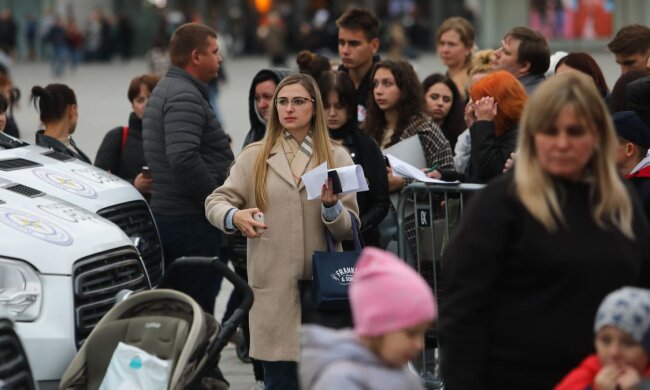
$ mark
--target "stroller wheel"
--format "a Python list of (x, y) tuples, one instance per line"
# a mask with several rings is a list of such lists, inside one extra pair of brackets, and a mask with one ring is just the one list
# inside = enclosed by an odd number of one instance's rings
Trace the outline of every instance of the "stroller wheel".
[(249, 349), (243, 332), (240, 327), (237, 332), (235, 336), (236, 352), (238, 358), (244, 363), (251, 363), (251, 359), (249, 356)]

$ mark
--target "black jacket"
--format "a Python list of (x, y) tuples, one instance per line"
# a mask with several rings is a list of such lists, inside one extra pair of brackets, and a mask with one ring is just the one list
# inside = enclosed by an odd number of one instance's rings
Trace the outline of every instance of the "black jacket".
[(496, 176), (502, 174), (504, 166), (511, 153), (515, 151), (518, 133), (517, 129), (512, 129), (508, 130), (500, 136), (496, 137), (494, 121), (477, 121), (470, 127), (471, 143), (471, 154), (465, 174), (465, 181), (471, 183), (485, 183)]
[(87, 163), (92, 164), (91, 160), (78, 148), (72, 138), (69, 139), (72, 149), (66, 147), (63, 143), (56, 139), (48, 136), (44, 134), (44, 130), (38, 130), (36, 134), (36, 144), (43, 147), (51, 149), (78, 159)]
[(281, 68), (270, 68), (268, 69), (264, 69), (258, 72), (253, 79), (249, 92), (248, 102), (249, 106), (249, 118), (251, 127), (244, 140), (243, 148), (244, 147), (251, 143), (259, 141), (264, 137), (266, 129), (267, 123), (261, 118), (256, 109), (255, 94), (255, 89), (258, 84), (264, 81), (271, 79), (275, 81), (276, 86), (291, 72), (289, 69)]
[(332, 138), (342, 141), (344, 146), (348, 149), (355, 164), (362, 165), (370, 190), (356, 193), (361, 223), (361, 232), (365, 246), (379, 246), (379, 234), (378, 225), (384, 218), (389, 208), (388, 185), (386, 170), (383, 156), (376, 142), (357, 128), (355, 118), (336, 130), (329, 130)]
[(636, 240), (629, 240), (616, 229), (598, 226), (592, 218), (589, 184), (556, 180), (555, 184), (561, 199), (561, 211), (568, 226), (559, 228), (557, 232), (550, 232), (528, 212), (513, 190), (512, 174), (506, 174), (494, 180), (472, 198), (443, 255), (445, 297), (441, 300), (439, 330), (442, 371), (446, 390), (482, 389), (489, 390), (550, 389), (594, 349), (592, 328), (597, 309), (607, 293), (624, 286), (650, 287), (650, 268), (649, 229), (639, 205), (635, 203), (633, 224)]
[(203, 215), (205, 199), (214, 189), (223, 184), (229, 167), (234, 158), (228, 139), (217, 119), (209, 102), (207, 86), (179, 67), (171, 66), (152, 92), (145, 110), (143, 121), (143, 143), (144, 155), (152, 174), (153, 184), (151, 207), (153, 212), (165, 215)]
[[(357, 105), (363, 107), (363, 112), (364, 120), (366, 114), (367, 108), (367, 104), (369, 97), (372, 92), (372, 83), (371, 76), (372, 70), (375, 64), (381, 60), (379, 55), (373, 55), (373, 65), (363, 78), (362, 81), (356, 90), (357, 100)], [(341, 64), (337, 70), (349, 73), (349, 70), (345, 66)]]
[(106, 134), (98, 150), (95, 161), (95, 166), (111, 172), (113, 174), (129, 182), (133, 183), (135, 178), (142, 170), (145, 164), (142, 140), (142, 120), (137, 117), (135, 113), (131, 113), (129, 117), (128, 131), (125, 146), (122, 148), (123, 127), (118, 127), (111, 130)]
[(647, 76), (629, 83), (626, 89), (626, 96), (628, 104), (628, 108), (636, 112), (643, 121), (650, 127), (650, 76)]

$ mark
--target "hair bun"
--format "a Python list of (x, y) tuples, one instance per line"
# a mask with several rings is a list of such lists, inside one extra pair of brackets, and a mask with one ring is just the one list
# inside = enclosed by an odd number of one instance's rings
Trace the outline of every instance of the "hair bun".
[(31, 95), (40, 97), (48, 95), (48, 93), (43, 87), (39, 86), (33, 86), (31, 92), (33, 94)]

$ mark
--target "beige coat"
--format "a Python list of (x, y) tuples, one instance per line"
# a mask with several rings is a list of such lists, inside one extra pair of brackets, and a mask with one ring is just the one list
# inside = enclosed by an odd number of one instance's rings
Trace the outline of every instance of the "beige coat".
[[(301, 320), (301, 309), (297, 280), (312, 278), (312, 253), (316, 250), (326, 250), (325, 228), (329, 229), (336, 241), (352, 238), (350, 215), (347, 210), (359, 215), (355, 193), (339, 196), (344, 208), (335, 221), (325, 222), (322, 215), (320, 198), (309, 201), (302, 181), (297, 189), (281, 144), (277, 142), (267, 160), (267, 185), (268, 207), (264, 211), (265, 222), (268, 227), (260, 238), (249, 239), (247, 244), (248, 254), (247, 262), (249, 283), (254, 291), (254, 303), (250, 313), (250, 332), (251, 336), (250, 355), (260, 360), (273, 361), (297, 361), (299, 357), (299, 335)], [(224, 185), (216, 189), (206, 200), (206, 217), (214, 225), (225, 232), (225, 216), (231, 208), (245, 209), (257, 207), (255, 202), (254, 165), (262, 143), (253, 143), (244, 149), (237, 158)], [(338, 145), (333, 145), (333, 159), (337, 167), (351, 165), (353, 161), (346, 150)], [(317, 165), (313, 160), (307, 170), (313, 169)]]

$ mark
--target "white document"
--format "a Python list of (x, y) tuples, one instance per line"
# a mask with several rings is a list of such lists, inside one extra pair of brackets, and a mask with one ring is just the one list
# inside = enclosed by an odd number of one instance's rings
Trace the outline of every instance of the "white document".
[(417, 168), (405, 162), (390, 154), (387, 154), (388, 159), (391, 166), (394, 174), (400, 176), (409, 178), (414, 179), (418, 181), (429, 183), (444, 184), (458, 184), (460, 181), (449, 182), (436, 179), (428, 177), (424, 172)]
[(427, 166), (423, 148), (418, 135), (416, 134), (389, 147), (383, 150), (383, 154), (386, 155), (390, 154), (407, 163), (418, 168), (422, 168)]
[(325, 162), (306, 173), (301, 177), (307, 191), (309, 201), (320, 197), (322, 190), (322, 186), (328, 182), (328, 172), (335, 172), (341, 184), (341, 189), (340, 194), (367, 191), (368, 187), (363, 169), (360, 165), (354, 165), (333, 169), (327, 169), (327, 163)]

